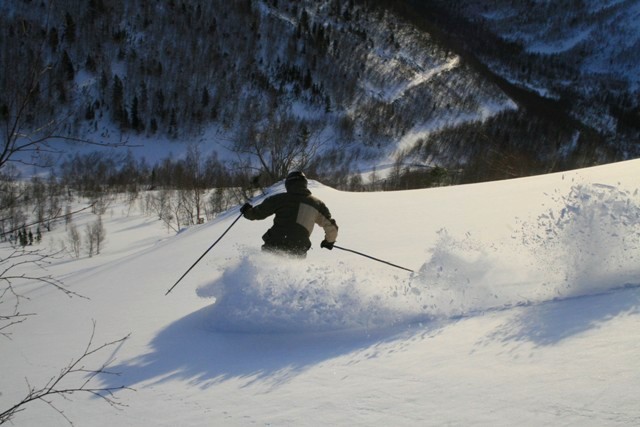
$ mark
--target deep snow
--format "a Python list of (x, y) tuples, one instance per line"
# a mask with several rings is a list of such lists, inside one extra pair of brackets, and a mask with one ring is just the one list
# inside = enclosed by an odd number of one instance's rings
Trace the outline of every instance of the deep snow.
[[(78, 426), (323, 425), (640, 425), (640, 252), (640, 160), (539, 177), (454, 187), (382, 193), (346, 193), (312, 182), (312, 191), (327, 203), (340, 227), (339, 244), (412, 269), (414, 274), (344, 251), (320, 249), (321, 229), (313, 232), (314, 247), (304, 262), (259, 253), (260, 237), (271, 221), (240, 221), (167, 297), (164, 293), (238, 216), (236, 208), (207, 223), (170, 236), (158, 222), (114, 204), (103, 220), (108, 232), (103, 254), (92, 258), (57, 260), (47, 269), (70, 289), (91, 299), (70, 298), (48, 287), (28, 285), (21, 288), (30, 299), (21, 301), (21, 311), (38, 313), (13, 329), (12, 340), (0, 338), (3, 358), (0, 409), (26, 394), (25, 376), (33, 386), (43, 383), (83, 350), (96, 320), (96, 342), (107, 342), (131, 334), (124, 344), (94, 357), (96, 365), (111, 360), (113, 375), (100, 376), (97, 387), (125, 385), (134, 389), (116, 393), (125, 408), (116, 411), (98, 399), (80, 395), (55, 403)], [(66, 421), (45, 405), (36, 403), (15, 418), (15, 425), (66, 425)], [(64, 226), (44, 240), (52, 247), (64, 237)], [(89, 213), (76, 219), (78, 224), (94, 220)]]

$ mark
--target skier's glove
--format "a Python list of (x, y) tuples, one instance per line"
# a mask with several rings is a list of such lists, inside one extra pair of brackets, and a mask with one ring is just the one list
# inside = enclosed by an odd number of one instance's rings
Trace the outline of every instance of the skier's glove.
[(332, 250), (334, 245), (334, 242), (329, 242), (325, 240), (323, 240), (320, 245), (322, 247), (320, 248), (325, 248), (329, 250)]
[(243, 214), (243, 216), (246, 212), (247, 211), (253, 207), (249, 202), (245, 203), (240, 209), (241, 214)]

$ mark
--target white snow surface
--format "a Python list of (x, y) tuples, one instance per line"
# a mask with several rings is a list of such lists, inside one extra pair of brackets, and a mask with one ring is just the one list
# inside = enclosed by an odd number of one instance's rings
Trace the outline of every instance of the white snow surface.
[[(94, 355), (85, 365), (110, 363), (113, 374), (93, 379), (95, 387), (130, 387), (114, 394), (125, 407), (116, 410), (98, 398), (80, 394), (53, 403), (77, 426), (419, 426), (536, 426), (543, 425), (640, 426), (640, 160), (544, 176), (445, 188), (379, 193), (346, 193), (312, 182), (311, 190), (327, 204), (341, 229), (337, 244), (413, 270), (409, 272), (339, 249), (321, 250), (322, 229), (312, 234), (313, 248), (304, 261), (260, 253), (261, 235), (272, 222), (240, 219), (169, 295), (164, 294), (238, 217), (237, 207), (208, 223), (172, 235), (157, 221), (115, 203), (103, 218), (108, 237), (100, 256), (56, 259), (46, 272), (63, 280), (67, 288), (88, 298), (68, 297), (51, 287), (33, 284), (19, 288), (29, 299), (20, 301), (20, 312), (38, 314), (13, 327), (11, 339), (0, 337), (1, 361), (0, 410), (24, 397), (28, 384), (40, 386), (85, 349), (95, 321), (95, 344), (130, 336), (123, 344)], [(45, 403), (35, 402), (14, 418), (14, 426), (63, 426), (69, 423)], [(42, 243), (52, 247), (65, 236), (63, 224)], [(94, 219), (88, 212), (74, 219), (79, 225)], [(70, 384), (86, 379), (82, 376), (69, 379)], [(3, 242), (0, 250), (8, 254), (9, 246)]]

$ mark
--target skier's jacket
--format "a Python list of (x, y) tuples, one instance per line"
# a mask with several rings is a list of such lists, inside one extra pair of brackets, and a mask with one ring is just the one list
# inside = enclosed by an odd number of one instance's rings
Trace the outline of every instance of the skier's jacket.
[(306, 186), (306, 182), (300, 182), (299, 186), (295, 184), (287, 186), (287, 192), (274, 195), (267, 198), (260, 204), (245, 211), (244, 217), (250, 220), (262, 220), (275, 213), (273, 225), (262, 237), (265, 249), (281, 250), (296, 254), (305, 254), (312, 245), (309, 238), (315, 223), (324, 228), (325, 234), (325, 240), (330, 243), (335, 242), (338, 232), (338, 226), (332, 218), (328, 208), (321, 200), (313, 196)]

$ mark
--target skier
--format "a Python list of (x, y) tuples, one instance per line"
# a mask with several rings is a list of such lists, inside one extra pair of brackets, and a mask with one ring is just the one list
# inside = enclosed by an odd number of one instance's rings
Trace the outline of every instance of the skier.
[(262, 220), (275, 213), (273, 225), (262, 237), (264, 244), (261, 249), (268, 251), (281, 252), (303, 258), (311, 247), (311, 243), (309, 238), (315, 223), (324, 228), (325, 236), (320, 246), (327, 249), (332, 250), (338, 234), (338, 227), (325, 204), (319, 199), (313, 196), (308, 188), (308, 182), (304, 173), (297, 171), (288, 174), (285, 181), (286, 192), (267, 197), (260, 205), (254, 206), (247, 202), (240, 210), (244, 217), (250, 220)]

